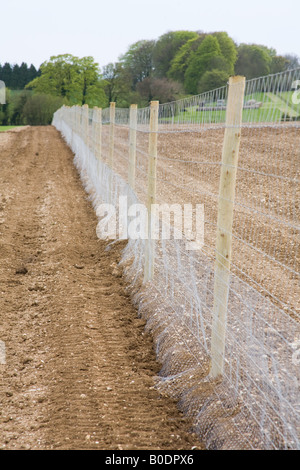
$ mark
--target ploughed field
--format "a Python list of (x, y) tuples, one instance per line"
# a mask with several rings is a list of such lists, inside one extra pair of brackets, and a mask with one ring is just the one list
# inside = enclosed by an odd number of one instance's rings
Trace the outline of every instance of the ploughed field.
[(96, 237), (97, 218), (73, 164), (73, 155), (55, 128), (49, 127), (28, 127), (0, 134), (0, 339), (5, 345), (5, 364), (0, 364), (0, 449), (189, 449), (202, 447), (197, 438), (191, 431), (191, 425), (180, 412), (175, 401), (159, 394), (153, 385), (161, 366), (156, 361), (152, 340), (131, 302), (118, 264), (123, 243), (116, 243), (107, 250), (108, 243)]

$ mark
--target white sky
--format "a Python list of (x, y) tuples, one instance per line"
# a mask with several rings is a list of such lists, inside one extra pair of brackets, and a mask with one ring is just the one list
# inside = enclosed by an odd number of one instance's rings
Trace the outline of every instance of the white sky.
[(38, 66), (53, 55), (69, 53), (79, 57), (92, 56), (101, 67), (117, 60), (119, 56), (127, 51), (129, 45), (143, 39), (156, 39), (167, 31), (184, 30), (209, 32), (218, 31), (225, 31), (238, 43), (253, 43), (275, 48), (278, 54), (292, 54), (300, 57), (300, 4), (299, 0), (246, 0), (242, 1), (232, 0), (152, 0), (147, 2), (140, 0), (49, 0), (3, 0), (0, 9), (0, 63), (8, 62), (21, 64), (22, 61)]

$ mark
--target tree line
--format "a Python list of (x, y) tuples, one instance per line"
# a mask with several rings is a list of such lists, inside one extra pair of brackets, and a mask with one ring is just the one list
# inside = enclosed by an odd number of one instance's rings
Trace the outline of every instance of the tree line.
[(79, 58), (70, 54), (53, 56), (41, 65), (39, 70), (25, 64), (18, 66), (6, 64), (0, 67), (0, 80), (4, 81), (9, 89), (7, 104), (0, 108), (0, 123), (8, 123), (47, 124), (51, 122), (53, 112), (63, 104), (70, 105), (84, 105), (106, 107), (113, 101), (120, 107), (127, 107), (133, 103), (146, 107), (151, 100), (158, 100), (162, 103), (201, 93), (225, 85), (230, 75), (235, 74), (244, 75), (248, 79), (280, 72), (300, 66), (299, 58), (292, 55), (278, 55), (275, 49), (255, 44), (238, 44), (225, 32), (217, 32), (207, 33), (191, 31), (171, 31), (154, 40), (141, 40), (131, 45), (117, 62), (107, 64), (101, 68), (92, 57)]
[(107, 93), (111, 101), (115, 101), (121, 105), (130, 102), (147, 102), (153, 99), (157, 99), (161, 102), (171, 101), (188, 95), (199, 94), (225, 85), (232, 74), (243, 75), (248, 79), (280, 72), (300, 66), (299, 58), (292, 55), (277, 55), (276, 50), (262, 45), (252, 44), (243, 44), (237, 45), (226, 32), (218, 32), (208, 33), (185, 31), (172, 31), (160, 36), (157, 40), (139, 41), (129, 47), (128, 51), (116, 62), (103, 67), (102, 74), (107, 83)]
[(40, 71), (36, 69), (36, 67), (32, 64), (29, 66), (24, 62), (21, 63), (21, 65), (15, 64), (11, 64), (6, 62), (2, 66), (0, 63), (0, 80), (4, 81), (7, 88), (14, 90), (22, 90), (26, 85), (40, 74)]

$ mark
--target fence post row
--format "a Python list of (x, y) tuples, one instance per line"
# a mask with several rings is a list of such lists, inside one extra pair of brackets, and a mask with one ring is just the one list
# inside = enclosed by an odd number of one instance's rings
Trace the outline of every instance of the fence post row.
[[(210, 377), (214, 379), (223, 375), (227, 314), (230, 273), (233, 216), (236, 176), (241, 132), (242, 114), (245, 84), (245, 77), (236, 76), (229, 79), (228, 101), (227, 102), (225, 131), (222, 155), (222, 162), (219, 189), (215, 271), (213, 312), (211, 346), (211, 360)], [(154, 274), (155, 252), (155, 242), (152, 236), (153, 213), (150, 209), (156, 201), (156, 178), (159, 102), (151, 101), (150, 106), (148, 180), (147, 203), (148, 217), (146, 230), (148, 235), (145, 246), (144, 282), (152, 281)], [(137, 121), (137, 104), (130, 107), (129, 153), (128, 181), (131, 188), (135, 189), (136, 143)], [(112, 202), (112, 175), (114, 156), (115, 110), (115, 103), (111, 101), (110, 106), (109, 153), (109, 165), (111, 172), (109, 183), (109, 197)], [(99, 123), (96, 127), (97, 157), (101, 160), (102, 109), (97, 109), (96, 116)], [(84, 137), (89, 145), (89, 122), (88, 105), (83, 105), (83, 121)]]
[[(98, 109), (97, 107), (93, 107), (92, 120), (92, 149), (94, 152), (97, 135), (98, 121)], [(97, 156), (98, 149), (96, 152), (96, 158)]]
[(137, 121), (137, 105), (133, 103), (130, 107), (130, 113), (129, 146), (129, 163), (128, 178), (128, 182), (130, 186), (134, 191), (135, 188), (135, 177), (136, 155), (136, 143)]
[(245, 84), (245, 77), (237, 76), (229, 78), (228, 103), (227, 101), (225, 132), (223, 146), (221, 172), (219, 189), (217, 229), (216, 249), (213, 314), (211, 346), (211, 362), (210, 377), (214, 379), (223, 375), (228, 301), (230, 274), (233, 216), (233, 212), (235, 193), (235, 188), (239, 149), (241, 133), (242, 114)]
[(88, 150), (89, 148), (89, 126), (89, 107), (86, 103), (84, 106), (83, 104), (83, 123), (84, 133), (83, 137), (86, 143)]
[(100, 124), (101, 108), (95, 107), (94, 106), (93, 110), (92, 135), (93, 133), (93, 150), (95, 154), (97, 160), (100, 160), (101, 148), (101, 129)]
[[(296, 265), (297, 235), (295, 208), (299, 123), (286, 122), (300, 114), (296, 84), (300, 75), (299, 69), (247, 81), (241, 76), (230, 77), (228, 87), (210, 91), (207, 95), (160, 106), (155, 100), (144, 110), (133, 104), (125, 110), (118, 110), (114, 102), (104, 111), (96, 108), (89, 118), (88, 106), (63, 106), (55, 113), (53, 123), (75, 154), (75, 164), (86, 182), (91, 196), (95, 198), (96, 214), (105, 231), (99, 232), (110, 239), (130, 237), (131, 214), (138, 213), (135, 224), (144, 217), (143, 239), (130, 240), (121, 260), (127, 266), (131, 284), (136, 292), (146, 294), (158, 289), (159, 308), (147, 314), (159, 327), (179, 329), (182, 334), (178, 341), (169, 334), (166, 348), (157, 343), (158, 352), (165, 353), (164, 364), (171, 353), (184, 377), (191, 364), (189, 358), (194, 346), (204, 348), (198, 359), (199, 370), (186, 381), (173, 382), (182, 395), (182, 404), (194, 418), (203, 439), (212, 440), (205, 427), (208, 419), (215, 421), (214, 408), (229, 406), (229, 421), (217, 423), (216, 437), (222, 449), (239, 444), (246, 448), (300, 448), (297, 430), (298, 331), (295, 284), (298, 274)], [(198, 226), (198, 214), (184, 212), (182, 222), (185, 240), (160, 246), (156, 235), (162, 224), (156, 224), (158, 202), (168, 202), (164, 196), (168, 189), (165, 185), (174, 183), (174, 174), (185, 171), (187, 175), (178, 182), (194, 203), (201, 202), (193, 188), (201, 186), (209, 174), (208, 183), (218, 180), (217, 199), (215, 186), (210, 190), (205, 226)], [(217, 241), (210, 256), (210, 240), (205, 241), (201, 251), (189, 253), (188, 242), (193, 239), (195, 221), (197, 236), (208, 223)], [(198, 397), (193, 392), (203, 371), (213, 387), (204, 398), (205, 412), (202, 416), (193, 414)], [(218, 134), (214, 131), (222, 127), (222, 150), (215, 161), (211, 152)], [(172, 147), (180, 132), (190, 135), (188, 142), (180, 137), (178, 144), (187, 158), (178, 159)], [(237, 188), (249, 185), (250, 178), (255, 188), (253, 197), (247, 201)], [(259, 244), (252, 232), (264, 228), (257, 236), (266, 238), (275, 223), (277, 228), (272, 240)], [(197, 143), (199, 134), (209, 133), (203, 156)], [(262, 145), (264, 168), (257, 164), (257, 145)], [(286, 145), (290, 146), (282, 174), (282, 156)], [(223, 97), (226, 91), (226, 106), (214, 106), (218, 98)], [(283, 226), (286, 233), (280, 250), (276, 252)], [(266, 270), (268, 282), (276, 281), (275, 285), (262, 282), (261, 277)], [(107, 211), (107, 217), (102, 216), (105, 203), (114, 204)], [(211, 262), (214, 263), (214, 281), (211, 287)], [(162, 145), (168, 145), (165, 156), (160, 155)], [(180, 351), (181, 343), (188, 354), (184, 358)], [(253, 258), (257, 265), (255, 274), (251, 265)], [(169, 198), (176, 197), (176, 184)], [(236, 397), (240, 397), (241, 407), (236, 407)], [(210, 364), (206, 372), (206, 360), (209, 356)], [(178, 351), (173, 348), (175, 340), (179, 345)], [(175, 315), (168, 315), (170, 309), (175, 310)], [(241, 159), (249, 162), (241, 167)], [(241, 136), (245, 141), (240, 150)], [(209, 204), (215, 209), (209, 214)], [(168, 384), (162, 384), (162, 390), (166, 390)], [(247, 132), (244, 136), (243, 119)], [(241, 196), (241, 209), (237, 204)], [(189, 291), (191, 299), (185, 298)]]
[(110, 105), (110, 118), (109, 139), (109, 155), (108, 164), (110, 168), (109, 180), (108, 184), (109, 192), (108, 196), (109, 198), (109, 202), (112, 203), (113, 199), (112, 192), (113, 188), (112, 183), (113, 179), (113, 175), (114, 151), (114, 144), (115, 122), (115, 102), (111, 102)]
[(152, 236), (152, 220), (153, 216), (151, 208), (156, 201), (156, 177), (157, 155), (158, 127), (159, 101), (152, 101), (150, 105), (150, 114), (149, 137), (149, 151), (148, 174), (148, 183), (147, 204), (148, 218), (147, 229), (148, 237), (145, 244), (145, 253), (144, 276), (144, 282), (152, 280), (154, 275), (155, 249), (155, 242)]
[(97, 127), (97, 134), (96, 138), (97, 152), (97, 157), (99, 161), (101, 160), (102, 156), (102, 108), (98, 108), (97, 117), (98, 124)]
[(115, 102), (111, 102), (110, 105), (110, 122), (109, 141), (109, 165), (111, 169), (113, 169), (114, 149), (114, 141), (115, 121)]

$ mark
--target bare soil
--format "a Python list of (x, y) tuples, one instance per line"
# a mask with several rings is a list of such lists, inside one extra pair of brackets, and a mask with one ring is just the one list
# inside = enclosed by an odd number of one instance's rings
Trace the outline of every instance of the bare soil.
[(50, 127), (29, 127), (0, 134), (0, 340), (6, 344), (6, 364), (0, 365), (0, 449), (109, 449), (145, 449), (168, 450), (204, 448), (191, 431), (191, 424), (180, 412), (175, 401), (159, 394), (153, 384), (161, 366), (156, 360), (151, 336), (145, 332), (145, 322), (139, 318), (128, 294), (118, 263), (124, 244), (117, 243), (110, 246), (96, 236), (97, 219), (73, 163), (73, 155), (56, 130)]
[[(300, 159), (299, 130), (298, 126), (261, 126), (252, 128), (242, 127), (236, 187), (232, 248), (231, 271), (293, 317), (299, 320), (300, 316), (299, 249), (299, 226), (300, 208), (299, 163)], [(199, 126), (185, 131), (178, 126), (172, 132), (162, 128), (158, 137), (157, 182), (156, 198), (158, 203), (179, 204), (204, 204), (205, 220), (205, 242), (203, 251), (214, 263), (217, 228), (217, 211), (224, 128), (199, 131)], [(146, 203), (147, 198), (148, 132), (138, 132), (137, 139), (136, 191), (140, 201)], [(128, 172), (128, 163), (124, 155), (128, 155), (128, 129), (123, 126), (115, 127), (115, 148), (116, 160), (114, 169), (126, 180)], [(109, 128), (103, 128), (103, 135), (106, 143), (109, 138)]]

